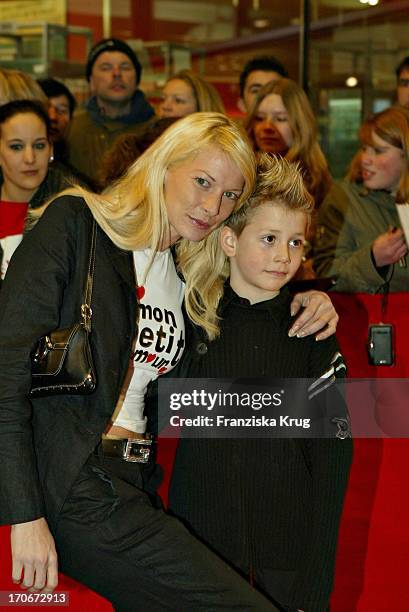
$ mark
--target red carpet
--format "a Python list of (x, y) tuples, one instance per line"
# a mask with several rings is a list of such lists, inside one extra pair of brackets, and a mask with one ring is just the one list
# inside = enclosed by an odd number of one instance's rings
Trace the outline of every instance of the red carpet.
[[(406, 468), (409, 462), (409, 440), (355, 440), (355, 456), (339, 539), (335, 587), (331, 603), (333, 612), (389, 612), (397, 610), (409, 610), (409, 591), (407, 587), (409, 532), (407, 524), (409, 503), (409, 489), (406, 485)], [(110, 604), (100, 597), (66, 577), (61, 576), (60, 589), (70, 591), (70, 610), (104, 611), (112, 610)], [(0, 565), (1, 569), (0, 590), (14, 590), (9, 578), (11, 571), (8, 527), (0, 529)], [(162, 444), (162, 456), (169, 455), (172, 441), (166, 439)]]
[[(408, 556), (409, 546), (409, 491), (407, 474), (409, 463), (409, 439), (359, 439), (355, 441), (354, 459), (340, 532), (337, 559), (335, 586), (331, 603), (332, 612), (389, 612), (409, 610), (409, 589), (407, 585), (409, 566)], [(339, 342), (348, 362), (350, 376), (397, 377), (409, 377), (409, 353), (408, 330), (409, 294), (391, 295), (388, 314), (397, 331), (397, 354), (396, 365), (392, 368), (374, 368), (367, 365), (365, 345), (367, 322), (380, 322), (379, 296), (334, 296), (334, 300), (341, 315), (339, 330)], [(70, 610), (87, 611), (112, 610), (110, 603), (88, 590), (61, 575), (60, 589), (70, 591)], [(10, 579), (11, 570), (8, 528), (0, 528), (0, 590), (14, 589)], [(161, 440), (159, 447), (160, 462), (165, 466), (171, 465), (175, 442), (170, 440)], [(170, 471), (168, 466), (165, 483), (161, 491), (165, 498)]]

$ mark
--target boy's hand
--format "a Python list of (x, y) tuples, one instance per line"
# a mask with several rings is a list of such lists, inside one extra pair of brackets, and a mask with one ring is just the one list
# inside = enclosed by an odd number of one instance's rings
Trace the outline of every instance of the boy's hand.
[(293, 299), (291, 305), (291, 315), (295, 316), (303, 306), (304, 310), (298, 317), (290, 329), (289, 334), (290, 337), (295, 336), (301, 337), (313, 334), (320, 330), (324, 330), (316, 336), (316, 340), (323, 340), (335, 333), (339, 317), (328, 295), (322, 292), (312, 290), (296, 294)]
[(22, 589), (28, 589), (32, 592), (39, 591), (50, 593), (55, 589), (58, 583), (58, 577), (57, 556), (54, 541), (45, 519), (41, 518), (29, 522), (13, 525), (11, 529), (12, 567), (12, 576), (13, 582), (20, 585)]

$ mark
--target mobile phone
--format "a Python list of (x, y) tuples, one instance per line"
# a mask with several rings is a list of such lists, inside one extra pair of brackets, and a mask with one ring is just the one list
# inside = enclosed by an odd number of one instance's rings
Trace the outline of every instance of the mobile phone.
[(390, 366), (394, 364), (394, 348), (393, 325), (389, 324), (375, 324), (368, 327), (368, 353), (369, 363), (376, 366), (385, 365)]

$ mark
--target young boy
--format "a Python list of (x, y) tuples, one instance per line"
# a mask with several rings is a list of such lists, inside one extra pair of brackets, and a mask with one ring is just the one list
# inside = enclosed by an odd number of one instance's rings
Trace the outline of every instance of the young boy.
[[(170, 491), (170, 507), (200, 537), (236, 568), (253, 577), (254, 583), (284, 610), (302, 610), (306, 612), (325, 612), (328, 608), (333, 578), (337, 534), (352, 452), (346, 409), (341, 396), (334, 384), (336, 377), (345, 375), (345, 366), (334, 336), (323, 342), (315, 342), (314, 338), (288, 337), (288, 330), (291, 326), (289, 282), (296, 272), (302, 260), (303, 244), (313, 208), (313, 200), (306, 190), (299, 169), (284, 160), (261, 157), (259, 177), (255, 192), (241, 210), (231, 216), (220, 230), (220, 246), (209, 269), (224, 269), (217, 282), (224, 283), (224, 294), (219, 304), (203, 304), (211, 323), (206, 330), (192, 329), (194, 347), (187, 356), (188, 375), (193, 378), (309, 378), (316, 393), (315, 402), (322, 402), (322, 410), (331, 402), (331, 416), (327, 419), (333, 438), (263, 439), (181, 439), (177, 453)], [(214, 332), (214, 320), (220, 333)]]

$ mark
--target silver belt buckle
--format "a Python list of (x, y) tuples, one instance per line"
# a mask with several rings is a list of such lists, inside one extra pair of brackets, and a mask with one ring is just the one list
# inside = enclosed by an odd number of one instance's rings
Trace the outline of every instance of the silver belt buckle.
[(153, 441), (152, 437), (148, 435), (144, 438), (135, 438), (126, 440), (124, 444), (122, 457), (125, 461), (145, 464), (148, 463), (151, 451)]

